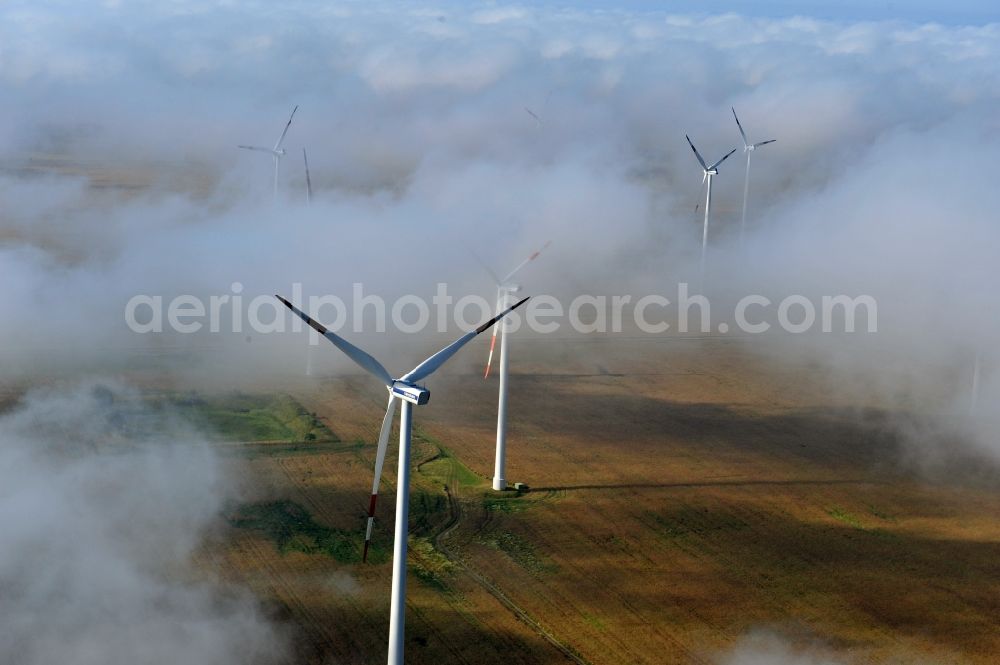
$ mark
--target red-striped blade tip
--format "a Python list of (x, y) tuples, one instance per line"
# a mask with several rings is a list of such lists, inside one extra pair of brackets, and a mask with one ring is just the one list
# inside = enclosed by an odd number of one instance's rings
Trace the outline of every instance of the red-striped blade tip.
[(491, 342), (489, 354), (484, 374), (484, 379), (487, 378), (490, 372), (492, 358), (496, 341), (496, 335), (491, 336)]

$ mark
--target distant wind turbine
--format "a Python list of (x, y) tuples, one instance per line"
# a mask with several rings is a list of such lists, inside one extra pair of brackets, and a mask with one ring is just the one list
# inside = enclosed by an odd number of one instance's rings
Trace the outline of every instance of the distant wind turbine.
[[(499, 392), (496, 441), (495, 470), (492, 486), (494, 490), (503, 491), (507, 486), (505, 471), (506, 425), (508, 378), (508, 338), (510, 333), (506, 321), (494, 326), (487, 363), (484, 374), (484, 379), (489, 376), (497, 336), (500, 335), (499, 380)], [(521, 290), (520, 285), (511, 281), (520, 270), (535, 259), (549, 246), (550, 242), (546, 242), (541, 248), (530, 255), (501, 279), (484, 265), (486, 269), (497, 284), (498, 291), (496, 309), (497, 313), (509, 306), (512, 296)]]
[(299, 105), (296, 105), (293, 110), (281, 134), (273, 148), (260, 147), (256, 146), (241, 145), (237, 146), (242, 149), (258, 151), (270, 153), (272, 157), (274, 168), (274, 198), (277, 199), (278, 181), (278, 168), (280, 160), (287, 152), (281, 147)]
[(429, 401), (430, 391), (417, 383), (430, 376), (467, 343), (525, 302), (529, 298), (524, 298), (475, 329), (465, 334), (425, 360), (408, 373), (396, 379), (372, 356), (326, 328), (280, 296), (275, 296), (287, 307), (321, 335), (325, 337), (359, 366), (384, 384), (389, 393), (388, 406), (382, 422), (376, 455), (374, 482), (369, 507), (363, 559), (367, 558), (380, 479), (397, 398), (402, 404), (401, 412), (396, 496), (396, 507), (388, 656), (388, 665), (402, 665), (404, 649), (404, 621), (408, 522), (412, 405), (423, 405)]
[(707, 166), (705, 161), (695, 147), (689, 136), (685, 135), (685, 137), (703, 170), (703, 183), (707, 182), (706, 193), (706, 202), (703, 226), (703, 230), (701, 254), (701, 272), (703, 278), (704, 276), (708, 232), (709, 219), (711, 206), (712, 178), (718, 174), (718, 167), (736, 151), (736, 147), (710, 166)]
[(755, 143), (750, 143), (745, 132), (733, 107), (731, 107), (732, 111), (740, 132), (744, 145), (744, 150), (747, 158), (746, 165), (745, 182), (740, 231), (740, 242), (742, 245), (744, 237), (748, 197), (751, 157), (753, 153), (757, 148), (775, 142), (776, 138)]

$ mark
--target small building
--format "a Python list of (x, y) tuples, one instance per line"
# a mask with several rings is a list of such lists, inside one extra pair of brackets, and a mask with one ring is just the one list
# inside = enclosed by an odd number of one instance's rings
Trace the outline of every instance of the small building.
[(519, 492), (525, 492), (529, 490), (529, 486), (527, 484), (520, 482), (516, 482), (512, 485), (514, 489)]

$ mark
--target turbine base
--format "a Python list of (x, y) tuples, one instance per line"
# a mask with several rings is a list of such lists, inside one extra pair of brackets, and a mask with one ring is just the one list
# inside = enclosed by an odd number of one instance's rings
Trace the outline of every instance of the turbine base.
[(492, 486), (493, 490), (498, 491), (503, 491), (507, 489), (507, 484), (505, 478), (494, 477)]

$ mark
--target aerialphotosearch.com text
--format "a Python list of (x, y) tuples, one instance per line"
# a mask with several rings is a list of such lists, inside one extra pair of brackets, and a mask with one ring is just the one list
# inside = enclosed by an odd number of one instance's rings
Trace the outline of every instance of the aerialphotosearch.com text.
[[(707, 296), (691, 292), (688, 284), (680, 281), (674, 294), (614, 295), (579, 295), (567, 300), (545, 294), (533, 295), (523, 308), (508, 315), (505, 328), (513, 333), (523, 326), (539, 334), (551, 334), (568, 329), (583, 334), (634, 331), (650, 334), (678, 333), (683, 334), (762, 334), (775, 329), (794, 334), (814, 332), (833, 333), (877, 333), (877, 301), (870, 295), (827, 295), (814, 297), (791, 293), (778, 299), (755, 293), (743, 296), (725, 308), (725, 317), (719, 318)], [(333, 294), (304, 296), (301, 283), (294, 283), (285, 297), (333, 332), (385, 332), (390, 329), (411, 334), (433, 330), (440, 333), (472, 329), (495, 314), (497, 304), (479, 295), (452, 296), (446, 283), (438, 283), (435, 294), (428, 299), (415, 295), (403, 295), (390, 301), (374, 293), (366, 293), (362, 283), (353, 283), (349, 299)], [(269, 334), (303, 330), (306, 326), (271, 294), (245, 294), (243, 284), (234, 282), (227, 293), (207, 296), (181, 295), (168, 298), (161, 295), (138, 294), (129, 299), (124, 308), (125, 324), (138, 335), (168, 331), (186, 334), (214, 332)], [(312, 343), (318, 343), (319, 335), (310, 329)], [(511, 304), (522, 294), (510, 294)]]

